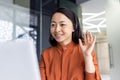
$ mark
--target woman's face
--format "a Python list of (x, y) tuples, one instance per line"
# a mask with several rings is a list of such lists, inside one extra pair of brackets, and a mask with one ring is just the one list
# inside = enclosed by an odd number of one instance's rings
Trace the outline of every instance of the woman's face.
[(58, 13), (55, 13), (52, 17), (51, 22), (51, 26), (50, 30), (51, 34), (58, 43), (62, 45), (65, 45), (72, 41), (72, 32), (74, 32), (72, 21), (63, 14), (61, 13), (56, 12)]

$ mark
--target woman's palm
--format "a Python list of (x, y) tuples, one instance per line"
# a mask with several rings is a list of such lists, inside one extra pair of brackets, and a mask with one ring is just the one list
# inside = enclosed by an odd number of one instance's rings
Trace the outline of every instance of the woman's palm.
[(81, 49), (84, 56), (85, 57), (91, 55), (92, 52), (96, 41), (96, 37), (94, 35), (93, 37), (91, 33), (87, 31), (85, 35), (84, 36), (84, 45), (81, 40), (80, 38), (79, 40), (79, 44)]

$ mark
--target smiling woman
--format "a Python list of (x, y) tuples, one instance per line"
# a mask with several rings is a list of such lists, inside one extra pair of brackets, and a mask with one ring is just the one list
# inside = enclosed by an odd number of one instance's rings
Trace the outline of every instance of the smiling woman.
[(84, 35), (83, 37), (82, 31), (80, 27), (79, 21), (76, 15), (69, 9), (64, 7), (60, 7), (54, 11), (51, 17), (50, 35), (49, 39), (51, 46), (51, 47), (44, 49), (42, 52), (40, 60), (40, 69), (42, 80), (80, 80), (101, 80), (100, 74), (99, 73), (98, 66), (95, 54), (93, 49), (95, 44), (96, 38), (97, 37), (93, 36), (88, 30)]
[(74, 32), (73, 26), (71, 20), (68, 19), (65, 15), (60, 13), (57, 13), (53, 15), (51, 22), (51, 26), (50, 30), (52, 35), (56, 41), (60, 43), (61, 45), (65, 45), (71, 42), (72, 38), (71, 34), (72, 36), (72, 32)]

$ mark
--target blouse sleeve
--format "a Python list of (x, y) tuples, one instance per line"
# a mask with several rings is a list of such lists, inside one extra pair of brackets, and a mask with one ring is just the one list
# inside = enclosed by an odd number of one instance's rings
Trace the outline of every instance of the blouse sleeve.
[(99, 71), (98, 64), (94, 50), (92, 54), (93, 58), (93, 62), (95, 67), (95, 73), (91, 73), (85, 72), (86, 76), (85, 75), (85, 80), (101, 80), (100, 72)]
[(40, 59), (39, 68), (40, 68), (41, 80), (47, 80), (46, 77), (46, 69), (44, 59), (42, 55), (41, 55)]

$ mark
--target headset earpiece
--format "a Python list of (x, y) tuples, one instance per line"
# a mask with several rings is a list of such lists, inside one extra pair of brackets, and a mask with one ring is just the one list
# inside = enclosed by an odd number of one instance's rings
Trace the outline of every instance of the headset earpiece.
[(75, 23), (74, 21), (74, 26), (75, 30), (78, 29), (78, 22), (76, 16), (74, 18)]

